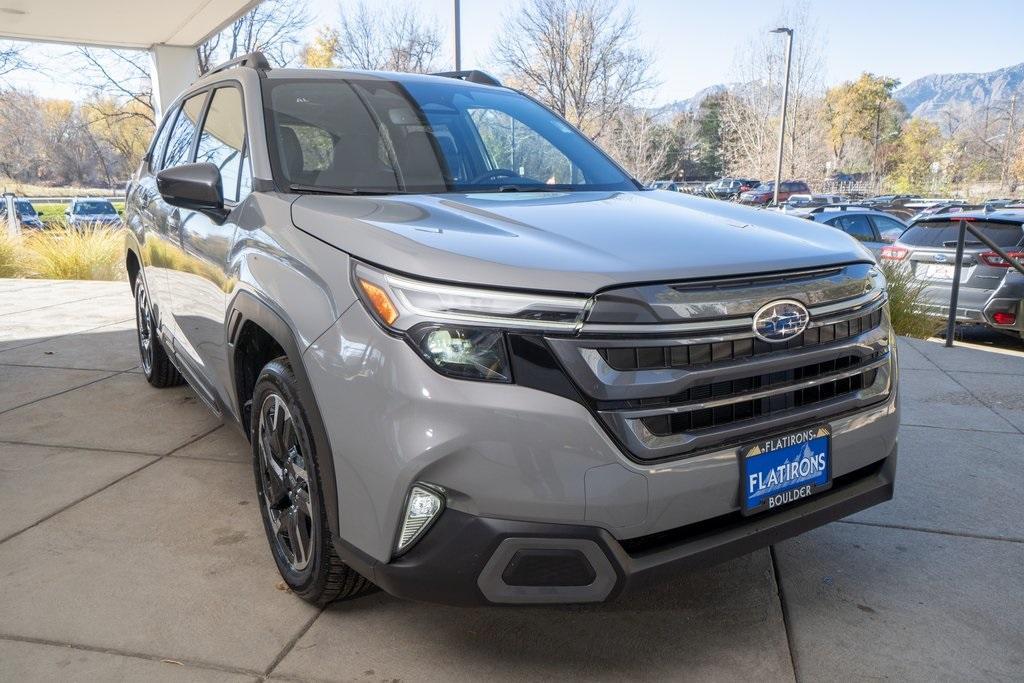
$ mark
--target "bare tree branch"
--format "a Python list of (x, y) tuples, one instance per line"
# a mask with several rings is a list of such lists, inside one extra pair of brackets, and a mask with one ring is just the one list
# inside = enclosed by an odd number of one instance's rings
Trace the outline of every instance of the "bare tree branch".
[(529, 0), (518, 11), (508, 17), (495, 47), (495, 60), (506, 73), (511, 83), (539, 99), (590, 136), (597, 138), (646, 91), (655, 85), (651, 74), (652, 59), (649, 53), (636, 46), (635, 19), (632, 9), (618, 10), (610, 0)]
[(218, 64), (250, 52), (261, 51), (271, 64), (280, 67), (289, 66), (299, 58), (302, 46), (300, 38), (312, 20), (307, 4), (288, 0), (265, 0), (197, 49), (201, 74), (205, 73)]
[(335, 58), (340, 66), (350, 68), (424, 73), (435, 70), (435, 62), (443, 42), (440, 30), (437, 25), (423, 18), (414, 5), (393, 6), (389, 9), (370, 8), (360, 0), (352, 10), (346, 10), (344, 6), (339, 7), (340, 16), (334, 44)]

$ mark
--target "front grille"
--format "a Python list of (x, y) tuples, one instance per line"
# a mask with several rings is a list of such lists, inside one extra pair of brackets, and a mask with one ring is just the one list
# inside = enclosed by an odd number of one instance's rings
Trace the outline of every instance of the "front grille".
[[(745, 420), (752, 420), (843, 397), (869, 386), (875, 381), (877, 370), (873, 369), (855, 375), (762, 398), (735, 402), (712, 408), (700, 408), (690, 411), (644, 418), (642, 422), (649, 432), (656, 436), (663, 436), (724, 426)], [(741, 385), (755, 384), (769, 375), (742, 379)]]
[(802, 334), (783, 344), (772, 344), (752, 337), (724, 341), (666, 346), (608, 347), (597, 350), (612, 369), (623, 371), (680, 368), (754, 357), (782, 350), (791, 350), (809, 347), (849, 338), (879, 327), (883, 312), (879, 309), (862, 316), (840, 322), (809, 328)]
[[(890, 335), (884, 293), (874, 289), (868, 272), (847, 267), (840, 278), (833, 271), (771, 284), (771, 291), (760, 291), (761, 284), (739, 280), (735, 288), (717, 280), (712, 294), (714, 310), (743, 311), (751, 317), (724, 316), (720, 322), (708, 318), (709, 307), (672, 299), (674, 312), (693, 311), (693, 322), (682, 319), (663, 324), (603, 323), (595, 328), (585, 321), (582, 333), (574, 337), (549, 337), (545, 340), (577, 387), (581, 400), (589, 404), (608, 431), (636, 461), (647, 462), (690, 456), (813, 422), (819, 422), (885, 400), (891, 389)], [(828, 291), (817, 283), (818, 276), (846, 282), (835, 300), (819, 296), (809, 307), (810, 327), (788, 343), (772, 344), (754, 338), (751, 311), (778, 299), (805, 297), (807, 291)], [(607, 295), (606, 319), (612, 320), (617, 312), (663, 305), (669, 285), (620, 290)], [(858, 287), (861, 294), (851, 297), (849, 292)]]

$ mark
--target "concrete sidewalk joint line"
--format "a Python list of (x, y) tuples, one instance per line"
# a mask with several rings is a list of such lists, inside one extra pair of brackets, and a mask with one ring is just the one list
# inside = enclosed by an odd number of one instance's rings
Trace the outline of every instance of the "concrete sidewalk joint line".
[(293, 637), (289, 640), (263, 673), (263, 678), (269, 678), (273, 672), (285, 658), (294, 648), (302, 637), (308, 632), (325, 611), (326, 607), (321, 607), (316, 613), (312, 615)]
[(843, 519), (835, 523), (893, 529), (963, 538), (1020, 544), (1024, 544), (1024, 538), (1005, 537), (967, 532), (962, 532), (940, 529), (931, 529), (923, 527), (863, 521), (847, 519)]
[[(28, 526), (0, 539), (0, 545), (32, 529), (100, 493), (150, 467), (167, 457), (216, 431), (221, 425), (217, 426), (198, 435), (163, 455), (154, 455), (150, 453), (140, 453), (121, 451), (115, 451), (99, 449), (87, 449), (113, 453), (125, 453), (150, 457), (152, 460), (128, 472), (96, 490), (80, 497), (46, 515)], [(48, 446), (44, 444), (23, 444), (27, 445)], [(73, 449), (75, 447), (64, 447)]]
[(225, 673), (230, 673), (254, 676), (259, 679), (265, 679), (265, 675), (252, 670), (221, 665), (177, 657), (172, 658), (154, 654), (130, 651), (104, 647), (98, 647), (77, 643), (57, 641), (12, 634), (0, 633), (0, 639), (12, 642), (17, 642), (66, 648), (104, 654), (110, 654), (130, 658), (165, 663), (169, 666), (181, 666)]
[(769, 547), (769, 555), (772, 569), (773, 579), (776, 585), (776, 594), (779, 601), (782, 619), (794, 680), (798, 680), (798, 673), (796, 655), (793, 644), (793, 637), (791, 627), (791, 617), (786, 601), (778, 563), (776, 556), (775, 544)]

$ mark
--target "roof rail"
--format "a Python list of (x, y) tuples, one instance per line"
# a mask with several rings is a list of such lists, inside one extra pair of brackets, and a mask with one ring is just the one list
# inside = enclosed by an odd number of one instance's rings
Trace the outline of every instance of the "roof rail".
[(501, 87), (501, 83), (498, 79), (483, 71), (477, 70), (463, 70), (461, 71), (437, 72), (430, 75), (457, 79), (479, 84)]
[(845, 211), (848, 209), (870, 209), (870, 207), (857, 203), (836, 203), (832, 204), (826, 204), (815, 207), (808, 212), (812, 214), (821, 213), (828, 209), (837, 209), (841, 211)]
[(225, 62), (214, 67), (207, 72), (207, 75), (217, 73), (235, 67), (249, 67), (264, 71), (268, 70), (271, 68), (269, 63), (261, 51), (254, 51)]

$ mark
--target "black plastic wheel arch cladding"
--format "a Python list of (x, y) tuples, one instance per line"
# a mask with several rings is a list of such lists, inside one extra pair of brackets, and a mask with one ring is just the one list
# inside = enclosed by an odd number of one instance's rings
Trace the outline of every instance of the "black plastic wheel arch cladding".
[[(252, 322), (269, 334), (279, 345), (290, 362), (300, 391), (300, 397), (306, 410), (321, 478), (322, 497), (327, 513), (332, 538), (338, 538), (339, 530), (337, 484), (331, 447), (323, 420), (304, 366), (297, 337), (287, 319), (275, 305), (244, 289), (238, 292), (228, 307), (228, 313), (225, 323), (227, 337), (229, 371), (232, 378), (237, 377), (235, 354), (238, 333), (243, 330), (247, 322)], [(231, 392), (232, 410), (240, 427), (244, 428), (245, 407), (236, 389)]]

